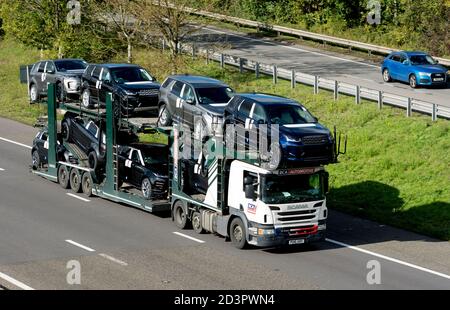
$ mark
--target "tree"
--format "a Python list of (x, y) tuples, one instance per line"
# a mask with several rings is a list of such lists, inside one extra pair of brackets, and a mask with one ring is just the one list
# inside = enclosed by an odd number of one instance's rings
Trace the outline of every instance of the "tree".
[(103, 23), (109, 31), (116, 33), (116, 39), (119, 44), (123, 42), (127, 45), (128, 62), (133, 63), (133, 46), (135, 42), (142, 24), (140, 19), (135, 18), (134, 13), (139, 2), (144, 0), (109, 0), (105, 2), (92, 3), (92, 17), (96, 20)]

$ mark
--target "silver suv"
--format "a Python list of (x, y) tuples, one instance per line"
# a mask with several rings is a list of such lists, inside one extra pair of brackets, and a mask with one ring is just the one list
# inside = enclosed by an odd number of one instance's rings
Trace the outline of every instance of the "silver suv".
[(234, 91), (226, 84), (218, 80), (207, 77), (188, 75), (174, 75), (167, 78), (162, 85), (160, 89), (159, 100), (159, 126), (170, 126), (173, 122), (187, 125), (190, 129), (194, 131), (197, 137), (202, 137), (216, 134), (216, 131), (221, 129), (224, 110), (228, 104), (229, 100), (234, 96)]

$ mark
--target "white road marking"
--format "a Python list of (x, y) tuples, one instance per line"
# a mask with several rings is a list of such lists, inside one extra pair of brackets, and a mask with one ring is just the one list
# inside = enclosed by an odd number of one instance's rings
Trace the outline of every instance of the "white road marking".
[(5, 274), (0, 272), (0, 278), (1, 278), (17, 287), (18, 287), (24, 290), (33, 290), (35, 289), (31, 287), (9, 276)]
[(30, 149), (32, 149), (32, 147), (18, 142), (11, 140), (1, 137), (0, 136), (0, 140), (10, 143), (20, 146)]
[(296, 47), (283, 45), (268, 41), (269, 40), (264, 40), (252, 38), (247, 37), (239, 35), (218, 30), (209, 28), (204, 28), (210, 31), (237, 37), (248, 40), (260, 42), (289, 49), (295, 50), (307, 53), (323, 56), (347, 62), (355, 63), (371, 67), (377, 68), (381, 68), (382, 67), (378, 66), (361, 62), (348, 59), (335, 56), (329, 55), (323, 53), (311, 51), (303, 49)]
[(206, 242), (201, 240), (178, 232), (172, 232), (175, 234), (182, 237), (192, 240), (199, 243), (204, 243)]
[(5, 169), (1, 168), (0, 167), (0, 171), (5, 171)]
[(90, 200), (86, 199), (71, 193), (67, 193), (67, 195), (80, 200), (84, 202), (90, 202)]
[(341, 242), (331, 239), (326, 238), (326, 241), (347, 248), (360, 252), (377, 257), (393, 262), (399, 264), (415, 269), (429, 273), (450, 280), (450, 275), (438, 272), (416, 265), (406, 262), (393, 258), (380, 254), (370, 251), (354, 246)]
[(103, 253), (99, 254), (99, 256), (100, 256), (111, 261), (121, 265), (124, 266), (128, 266), (128, 264), (127, 263), (113, 257)]
[(78, 243), (71, 240), (65, 240), (66, 242), (83, 249), (90, 252), (95, 252), (95, 250), (93, 249)]

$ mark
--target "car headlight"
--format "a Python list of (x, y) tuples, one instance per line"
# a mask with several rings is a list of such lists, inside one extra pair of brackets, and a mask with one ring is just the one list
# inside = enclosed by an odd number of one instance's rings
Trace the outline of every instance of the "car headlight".
[(424, 76), (431, 77), (431, 73), (419, 72), (419, 75)]
[(129, 96), (135, 96), (136, 94), (136, 92), (125, 90), (124, 89), (124, 93)]
[(448, 70), (447, 73), (447, 75), (450, 75), (450, 70)]
[(285, 134), (286, 141), (290, 142), (294, 142), (298, 143), (302, 141), (303, 140), (299, 137), (293, 137), (286, 135)]

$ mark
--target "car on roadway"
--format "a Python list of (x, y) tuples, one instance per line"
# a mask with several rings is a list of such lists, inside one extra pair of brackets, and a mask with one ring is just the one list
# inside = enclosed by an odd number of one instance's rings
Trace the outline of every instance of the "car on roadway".
[(106, 138), (105, 129), (93, 120), (86, 121), (82, 118), (67, 111), (61, 123), (61, 133), (63, 142), (68, 143), (73, 143), (87, 156), (89, 168), (96, 171), (100, 169), (104, 166), (106, 157)]
[(105, 106), (107, 93), (112, 93), (115, 104), (115, 116), (119, 116), (120, 111), (124, 116), (131, 116), (135, 113), (145, 111), (158, 111), (158, 98), (160, 85), (153, 76), (140, 66), (131, 64), (90, 64), (87, 68), (82, 76), (82, 87), (81, 103), (84, 108), (92, 109), (96, 103), (101, 106)]
[[(48, 130), (47, 128), (42, 128), (36, 135), (33, 141), (31, 153), (32, 159), (32, 169), (37, 170), (44, 166), (48, 165), (48, 151), (49, 147)], [(62, 144), (59, 138), (57, 142), (56, 156), (58, 161), (69, 161), (70, 155)]]
[(169, 169), (168, 165), (169, 151), (168, 145), (153, 143), (133, 143), (128, 146), (120, 146), (118, 158), (119, 164), (119, 179), (122, 186), (123, 181), (142, 191), (142, 196), (146, 199), (167, 199), (168, 193), (168, 181)]
[(450, 72), (448, 69), (438, 63), (433, 57), (426, 53), (422, 52), (417, 52), (403, 51), (401, 52), (393, 52), (386, 57), (382, 63), (381, 69), (384, 82), (398, 81), (410, 83), (409, 84), (411, 88), (416, 88), (420, 86), (445, 86), (449, 80)]
[[(247, 130), (256, 129), (262, 124), (267, 125), (268, 131), (268, 142), (271, 135), (270, 131), (272, 125), (277, 125), (279, 134), (279, 143), (280, 167), (315, 166), (333, 163), (335, 159), (335, 146), (334, 139), (329, 129), (319, 123), (317, 118), (312, 115), (305, 107), (298, 102), (287, 98), (268, 94), (258, 93), (250, 93), (246, 94), (238, 94), (233, 97), (224, 112), (224, 122), (225, 142), (230, 143), (226, 140), (234, 138), (230, 134), (235, 135), (235, 141), (244, 141), (247, 148), (251, 145), (247, 131), (244, 137), (240, 137), (240, 132), (233, 126), (241, 126)], [(231, 128), (227, 125), (233, 125)]]
[(160, 126), (170, 126), (173, 121), (179, 124), (183, 124), (195, 132), (197, 137), (209, 136), (215, 134), (216, 130), (221, 128), (223, 112), (229, 101), (233, 97), (234, 93), (233, 89), (223, 82), (209, 77), (190, 75), (174, 75), (168, 77), (163, 83), (160, 89), (159, 102), (159, 120), (158, 122)]
[(88, 65), (88, 63), (82, 59), (59, 59), (57, 60), (50, 60), (40, 61), (34, 64), (31, 69), (29, 79), (29, 85), (30, 99), (32, 103), (38, 102), (42, 98), (47, 96), (48, 86), (49, 82), (56, 84), (57, 98), (61, 99), (63, 94), (69, 98), (77, 100), (80, 96), (80, 81), (83, 73)]

